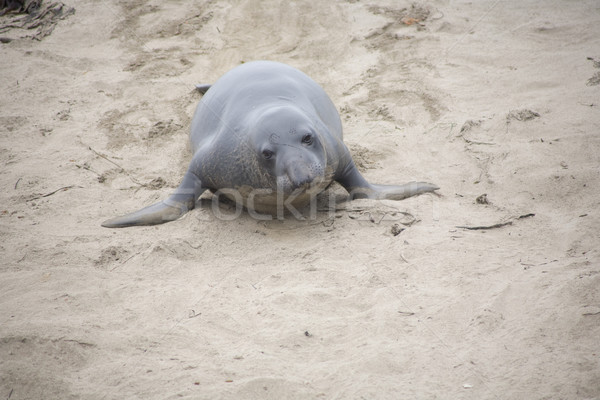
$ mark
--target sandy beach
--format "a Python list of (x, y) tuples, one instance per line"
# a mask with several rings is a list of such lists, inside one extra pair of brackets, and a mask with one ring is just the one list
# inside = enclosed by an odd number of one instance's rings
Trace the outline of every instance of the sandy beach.
[[(600, 399), (600, 11), (598, 1), (452, 1), (412, 2), (396, 0), (298, 1), (255, 0), (175, 1), (139, 0), (65, 0), (63, 11), (74, 10), (40, 29), (0, 28), (0, 239), (0, 399)], [(257, 221), (246, 213), (231, 221), (215, 216), (209, 194), (203, 195), (201, 206), (176, 221), (157, 226), (111, 229), (99, 226), (105, 220), (162, 200), (177, 187), (190, 162), (189, 131), (193, 111), (202, 97), (193, 85), (213, 82), (236, 65), (253, 60), (277, 60), (304, 71), (324, 88), (341, 114), (345, 141), (362, 173), (370, 182), (391, 184), (419, 180), (439, 184), (440, 191), (399, 201), (356, 200), (307, 220)], [(7, 26), (17, 15), (0, 16), (0, 26)], [(334, 184), (329, 190), (343, 195), (343, 187)]]

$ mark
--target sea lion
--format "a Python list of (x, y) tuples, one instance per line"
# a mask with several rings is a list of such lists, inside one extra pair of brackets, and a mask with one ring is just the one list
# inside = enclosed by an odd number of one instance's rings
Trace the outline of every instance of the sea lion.
[(342, 126), (338, 111), (324, 90), (302, 71), (281, 63), (266, 61), (255, 61), (240, 65), (225, 74), (212, 85), (199, 85), (198, 90), (205, 93), (196, 109), (191, 126), (191, 142), (194, 155), (188, 169), (176, 191), (165, 200), (132, 213), (104, 221), (101, 226), (113, 228), (141, 225), (153, 225), (175, 220), (194, 208), (200, 195), (207, 189), (226, 196), (247, 208), (251, 214), (264, 213), (282, 215), (281, 211), (293, 211), (306, 205), (335, 180), (350, 193), (350, 199), (365, 198), (398, 200), (439, 189), (436, 185), (423, 182), (413, 182), (401, 185), (377, 185), (368, 183), (357, 169), (347, 148), (343, 142)]

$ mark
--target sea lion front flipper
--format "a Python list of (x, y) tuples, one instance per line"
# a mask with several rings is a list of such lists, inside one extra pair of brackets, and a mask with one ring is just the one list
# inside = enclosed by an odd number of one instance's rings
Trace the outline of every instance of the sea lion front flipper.
[(400, 185), (386, 185), (370, 184), (360, 173), (351, 159), (348, 164), (338, 173), (335, 179), (340, 184), (349, 192), (352, 199), (368, 198), (371, 199), (382, 199), (401, 200), (413, 196), (434, 191), (440, 188), (434, 184), (423, 182), (411, 182)]
[(371, 188), (374, 192), (375, 196), (370, 198), (381, 199), (400, 200), (425, 193), (433, 192), (439, 189), (439, 187), (433, 184), (425, 182), (419, 182), (414, 181), (399, 185), (386, 185), (370, 184)]
[(156, 225), (175, 220), (194, 208), (198, 198), (206, 189), (202, 184), (199, 178), (193, 173), (188, 171), (185, 175), (180, 185), (175, 192), (175, 193), (165, 200), (132, 213), (104, 221), (101, 226), (111, 228), (119, 228), (133, 226), (139, 226)]

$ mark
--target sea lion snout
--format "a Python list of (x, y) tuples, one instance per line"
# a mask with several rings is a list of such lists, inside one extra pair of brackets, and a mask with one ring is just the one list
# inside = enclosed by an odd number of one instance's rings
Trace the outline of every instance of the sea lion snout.
[(277, 189), (281, 190), (285, 193), (290, 193), (298, 189), (306, 189), (311, 186), (316, 177), (311, 175), (307, 173), (309, 169), (296, 168), (283, 174), (277, 176)]
[(311, 170), (307, 165), (301, 164), (294, 164), (289, 167), (287, 171), (287, 175), (291, 184), (292, 188), (294, 189), (310, 185), (315, 178), (315, 177)]
[(277, 170), (277, 181), (278, 189), (288, 193), (290, 193), (298, 189), (306, 190), (315, 185), (321, 183), (324, 177), (324, 170), (321, 163), (316, 160), (307, 160), (304, 158), (290, 158)]

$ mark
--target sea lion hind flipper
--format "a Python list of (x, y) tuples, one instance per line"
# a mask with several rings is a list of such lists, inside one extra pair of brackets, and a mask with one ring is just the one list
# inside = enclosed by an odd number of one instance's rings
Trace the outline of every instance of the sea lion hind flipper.
[(104, 221), (101, 225), (108, 228), (118, 228), (134, 226), (143, 226), (156, 225), (175, 220), (194, 208), (197, 200), (202, 193), (207, 189), (202, 186), (200, 179), (194, 174), (188, 171), (179, 187), (170, 197), (165, 200), (131, 213)]

